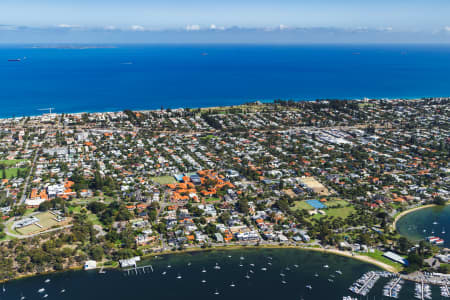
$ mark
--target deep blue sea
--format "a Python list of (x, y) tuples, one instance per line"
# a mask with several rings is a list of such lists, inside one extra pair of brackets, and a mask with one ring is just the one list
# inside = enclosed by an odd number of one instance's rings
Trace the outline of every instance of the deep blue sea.
[[(409, 98), (429, 96), (450, 96), (450, 46), (424, 45), (323, 45), (291, 46), (197, 45), (170, 45), (140, 46), (120, 45), (115, 48), (91, 49), (49, 49), (24, 46), (0, 46), (0, 117), (5, 117), (41, 114), (40, 108), (54, 107), (58, 113), (75, 112), (115, 111), (126, 109), (148, 109), (229, 105), (258, 100), (269, 101), (279, 98), (285, 99), (352, 98), (372, 97), (377, 98)], [(21, 62), (8, 62), (16, 58), (21, 58)]]

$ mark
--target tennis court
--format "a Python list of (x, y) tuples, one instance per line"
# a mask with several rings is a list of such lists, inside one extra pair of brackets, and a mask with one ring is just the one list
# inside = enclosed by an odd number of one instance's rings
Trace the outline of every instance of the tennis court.
[(327, 208), (327, 206), (319, 201), (317, 200), (306, 200), (307, 203), (311, 206), (316, 209), (323, 209)]

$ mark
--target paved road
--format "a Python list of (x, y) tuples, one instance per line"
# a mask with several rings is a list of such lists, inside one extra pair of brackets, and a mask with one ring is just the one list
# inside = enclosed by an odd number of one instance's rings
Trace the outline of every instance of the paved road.
[(38, 149), (36, 149), (35, 155), (32, 162), (29, 175), (27, 177), (24, 185), (23, 192), (22, 196), (19, 202), (19, 205), (25, 204), (24, 203), (27, 197), (27, 190), (30, 178), (32, 177), (33, 171), (34, 166), (38, 156)]
[(55, 228), (45, 231), (30, 235), (20, 235), (12, 233), (9, 231), (8, 226), (5, 226), (5, 233), (9, 236), (19, 239), (25, 239), (30, 238), (47, 233), (53, 232), (61, 230), (72, 227), (74, 225), (67, 225), (57, 228)]

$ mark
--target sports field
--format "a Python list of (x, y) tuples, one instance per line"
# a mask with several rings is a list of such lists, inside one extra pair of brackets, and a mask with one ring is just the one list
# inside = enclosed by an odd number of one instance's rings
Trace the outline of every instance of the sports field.
[(176, 183), (176, 179), (171, 176), (160, 176), (158, 177), (152, 177), (151, 180), (162, 185), (168, 184), (172, 184)]
[(37, 214), (33, 217), (36, 217), (40, 221), (36, 224), (29, 225), (21, 228), (16, 229), (17, 232), (23, 235), (30, 235), (45, 231), (53, 227), (54, 226), (62, 226), (67, 224), (68, 222), (67, 220), (60, 222), (55, 221), (56, 217), (56, 216), (49, 212), (45, 212)]

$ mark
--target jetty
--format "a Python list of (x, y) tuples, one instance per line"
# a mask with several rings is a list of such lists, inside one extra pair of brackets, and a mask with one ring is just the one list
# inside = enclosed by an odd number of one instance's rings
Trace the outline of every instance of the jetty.
[(450, 298), (450, 290), (449, 292), (448, 284), (444, 284), (446, 285), (441, 285), (441, 296), (446, 298)]
[(428, 299), (432, 299), (431, 290), (430, 285), (426, 284), (422, 281), (421, 283), (416, 283), (415, 290), (415, 298), (418, 299), (423, 300)]
[(349, 289), (351, 291), (355, 293), (360, 295), (365, 296), (368, 294), (380, 277), (380, 273), (371, 271), (366, 273), (352, 285)]
[(387, 297), (397, 298), (399, 297), (399, 293), (402, 288), (402, 285), (404, 282), (401, 277), (397, 277), (388, 282), (388, 284), (384, 287), (383, 291), (383, 295)]
[(152, 266), (153, 265), (147, 265), (138, 267), (135, 265), (134, 267), (126, 269), (123, 271), (128, 274), (126, 275), (131, 275), (136, 274), (134, 275), (144, 274), (152, 272), (153, 274), (154, 270)]

